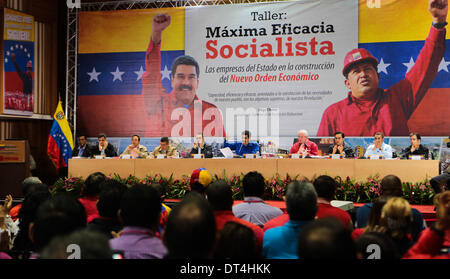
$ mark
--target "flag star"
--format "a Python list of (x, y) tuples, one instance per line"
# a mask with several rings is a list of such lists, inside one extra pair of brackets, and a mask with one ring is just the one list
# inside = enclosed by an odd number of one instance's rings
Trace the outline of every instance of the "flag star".
[(113, 81), (114, 82), (115, 80), (119, 80), (122, 81), (122, 75), (126, 72), (120, 72), (119, 68), (117, 65), (116, 70), (115, 72), (109, 72), (114, 76)]
[(20, 49), (23, 49), (23, 45), (20, 45)]
[(388, 74), (387, 69), (391, 64), (392, 63), (386, 63), (382, 60), (384, 59), (382, 57), (378, 65), (378, 73), (384, 72), (387, 75)]
[(14, 49), (13, 45), (12, 47), (11, 45), (10, 50), (13, 51)]
[(87, 72), (87, 73), (90, 77), (89, 83), (90, 82), (94, 80), (97, 80), (95, 81), (99, 82), (98, 76), (102, 73), (100, 72), (96, 72), (95, 66), (92, 71), (93, 72)]
[(17, 50), (19, 48), (18, 44), (16, 44), (15, 47)]
[(139, 71), (137, 71), (133, 72), (137, 75), (137, 77), (136, 81), (140, 80), (145, 72), (143, 69), (143, 67), (141, 66)]
[(8, 57), (10, 54), (10, 52), (8, 51), (6, 53)]
[(439, 73), (442, 69), (444, 71), (449, 72), (448, 67), (448, 66), (450, 63), (450, 62), (446, 62), (444, 57), (443, 57), (439, 65), (438, 71)]
[(166, 77), (170, 82), (170, 77), (171, 71), (167, 69), (167, 64), (166, 66), (165, 64), (164, 69), (165, 70), (161, 71), (161, 76), (162, 74), (161, 80), (164, 80)]
[(414, 65), (415, 63), (412, 57), (411, 57), (409, 62), (407, 63), (402, 63), (403, 65), (407, 67), (406, 73), (408, 73)]
[(5, 63), (8, 63), (8, 59), (6, 57), (5, 59)]
[(24, 51), (27, 52), (29, 51), (25, 48)]

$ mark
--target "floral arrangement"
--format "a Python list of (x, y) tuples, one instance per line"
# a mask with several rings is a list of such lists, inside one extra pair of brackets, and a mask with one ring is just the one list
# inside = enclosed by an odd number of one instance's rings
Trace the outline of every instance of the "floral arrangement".
[[(335, 199), (340, 200), (352, 201), (356, 203), (366, 203), (371, 202), (380, 196), (380, 177), (377, 175), (368, 177), (366, 181), (356, 181), (349, 177), (343, 178), (339, 176), (334, 178), (338, 184)], [(116, 174), (106, 179), (115, 179), (130, 187), (137, 184), (148, 184), (158, 183), (162, 185), (166, 192), (166, 199), (178, 199), (183, 198), (190, 189), (190, 176), (184, 175), (180, 178), (173, 179), (173, 175), (166, 177), (159, 174), (151, 174), (142, 179), (130, 175), (126, 178), (122, 178)], [(434, 191), (429, 182), (425, 181), (420, 183), (403, 182), (403, 196), (411, 204), (433, 204)], [(313, 181), (314, 178), (310, 180), (305, 177), (300, 178), (300, 176), (291, 177), (288, 175), (281, 177), (278, 173), (271, 178), (265, 178), (265, 188), (264, 199), (269, 200), (282, 200), (284, 194), (289, 183), (294, 180)], [(67, 192), (77, 196), (81, 196), (84, 185), (84, 180), (80, 177), (70, 177), (63, 179), (59, 179), (54, 185), (50, 187), (52, 193)], [(221, 175), (215, 174), (212, 181), (223, 180), (231, 187), (234, 200), (240, 200), (244, 198), (242, 183), (244, 176), (243, 172), (239, 175), (227, 175), (225, 172)]]

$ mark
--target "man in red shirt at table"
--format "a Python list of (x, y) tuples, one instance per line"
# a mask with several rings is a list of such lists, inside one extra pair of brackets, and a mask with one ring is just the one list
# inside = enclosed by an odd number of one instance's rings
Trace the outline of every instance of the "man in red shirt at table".
[(292, 146), (290, 150), (290, 154), (294, 154), (297, 153), (303, 155), (303, 157), (308, 156), (314, 155), (318, 155), (318, 146), (313, 142), (308, 140), (308, 132), (305, 130), (300, 130), (298, 133), (298, 141)]
[(446, 28), (445, 29), (448, 6), (447, 0), (429, 0), (428, 9), (432, 17), (432, 26), (424, 45), (413, 67), (406, 74), (404, 79), (386, 90), (379, 88), (379, 74), (377, 70), (378, 61), (368, 50), (361, 48), (352, 50), (344, 57), (344, 67), (342, 72), (346, 79), (345, 84), (350, 91), (345, 99), (328, 107), (323, 114), (317, 136), (331, 136), (338, 130), (349, 136), (370, 136), (380, 131), (387, 136), (404, 136), (409, 134), (408, 121), (437, 75), (438, 68), (445, 51)]
[(146, 71), (142, 77), (142, 94), (144, 97), (144, 103), (147, 114), (145, 118), (145, 136), (150, 137), (163, 135), (192, 137), (196, 134), (201, 133), (206, 137), (224, 137), (224, 130), (221, 112), (215, 105), (199, 99), (197, 95), (197, 91), (199, 84), (199, 66), (196, 60), (190, 56), (180, 56), (173, 62), (171, 70), (171, 83), (173, 90), (168, 95), (161, 82), (161, 46), (162, 32), (171, 24), (171, 17), (167, 14), (160, 14), (153, 17), (151, 39), (146, 54), (145, 62), (146, 64)]

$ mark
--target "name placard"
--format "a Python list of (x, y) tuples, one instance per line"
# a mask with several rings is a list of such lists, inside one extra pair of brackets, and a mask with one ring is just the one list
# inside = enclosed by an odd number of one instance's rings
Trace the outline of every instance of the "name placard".
[(370, 160), (381, 160), (382, 159), (382, 155), (371, 155), (369, 156)]
[(166, 155), (162, 154), (158, 154), (156, 158), (159, 159), (165, 159), (166, 157)]
[(244, 157), (247, 159), (254, 159), (255, 158), (255, 154), (244, 154)]

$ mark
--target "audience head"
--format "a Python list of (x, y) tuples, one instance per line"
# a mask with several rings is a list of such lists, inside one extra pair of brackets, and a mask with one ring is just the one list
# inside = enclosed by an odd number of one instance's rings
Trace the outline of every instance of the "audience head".
[(317, 194), (315, 190), (313, 185), (309, 182), (305, 182), (293, 181), (288, 185), (285, 198), (286, 200), (286, 206), (289, 217), (290, 220), (299, 221), (308, 221), (314, 219), (317, 211)]
[(85, 228), (87, 219), (85, 210), (82, 204), (75, 198), (69, 194), (64, 193), (60, 193), (55, 195), (50, 199), (41, 204), (37, 212), (35, 220), (32, 229), (31, 237), (35, 245), (36, 252), (41, 252), (44, 247), (49, 244), (54, 237), (68, 234), (78, 229)]
[(447, 190), (437, 195), (436, 196), (435, 200), (436, 210), (436, 216), (438, 219), (439, 225), (441, 226), (442, 230), (446, 230), (450, 229), (450, 191)]
[(299, 259), (356, 259), (356, 253), (355, 246), (352, 239), (350, 231), (344, 227), (340, 221), (334, 218), (322, 218), (309, 223), (303, 228), (299, 236), (298, 249)]
[(383, 233), (377, 232), (365, 232), (362, 236), (357, 239), (355, 245), (356, 245), (357, 257), (359, 259), (383, 259), (387, 260), (400, 258), (397, 248), (395, 244), (392, 239), (387, 235)]
[(327, 175), (321, 175), (315, 179), (313, 184), (317, 194), (319, 198), (323, 198), (329, 201), (333, 200), (336, 190), (338, 186), (337, 182), (331, 177)]
[[(109, 239), (101, 233), (85, 229), (73, 232), (69, 235), (56, 237), (51, 241), (49, 245), (44, 248), (41, 254), (41, 259), (67, 259), (70, 257), (77, 257), (75, 253), (79, 252), (79, 259), (112, 259), (112, 251), (109, 245)], [(74, 250), (69, 249), (75, 245)], [(79, 248), (79, 251), (75, 250)]]
[(116, 219), (118, 218), (118, 212), (120, 208), (122, 198), (124, 194), (127, 190), (127, 186), (116, 180), (112, 179), (104, 181), (99, 185), (101, 190), (97, 204), (97, 208), (98, 210), (99, 216), (104, 217)]
[(96, 172), (91, 174), (90, 174), (85, 181), (85, 186), (83, 190), (83, 195), (86, 196), (95, 196), (99, 194), (101, 190), (100, 188), (100, 184), (104, 182), (106, 180), (106, 176), (102, 173), (100, 172)]
[(217, 181), (211, 184), (210, 184), (206, 192), (207, 199), (211, 205), (214, 210), (231, 210), (234, 200), (233, 200), (231, 187), (224, 181)]
[(400, 197), (394, 197), (389, 199), (382, 209), (381, 218), (381, 222), (382, 226), (386, 227), (392, 238), (397, 239), (401, 239), (406, 237), (410, 230), (413, 220), (411, 208), (410, 204), (404, 199)]
[(257, 258), (256, 238), (253, 230), (246, 226), (235, 222), (227, 222), (224, 226), (220, 232), (218, 237), (217, 244), (215, 249), (214, 258), (219, 259), (253, 259)]
[(120, 210), (120, 216), (124, 226), (134, 226), (143, 227), (156, 230), (159, 223), (161, 208), (161, 200), (160, 195), (156, 189), (147, 185), (139, 184), (129, 188), (124, 194), (122, 198)]
[(163, 235), (163, 240), (169, 252), (168, 258), (191, 259), (211, 258), (216, 236), (216, 228), (215, 219), (212, 208), (203, 196), (194, 192), (189, 194), (175, 207), (172, 210), (168, 217), (165, 231)]
[[(22, 183), (22, 190), (23, 196), (25, 196), (30, 192), (31, 192), (35, 189), (36, 185), (43, 185), (41, 180), (37, 177), (32, 176), (24, 179)], [(37, 186), (39, 187), (41, 186)]]
[(264, 194), (265, 182), (264, 177), (259, 173), (255, 171), (253, 171), (248, 173), (244, 176), (242, 184), (243, 184), (244, 195), (247, 197), (252, 197), (250, 196), (258, 197), (262, 198)]
[(204, 168), (201, 168), (194, 170), (192, 174), (191, 173), (190, 183), (191, 191), (197, 192), (201, 194), (204, 194), (206, 189), (212, 181), (212, 177), (209, 171)]
[(372, 208), (370, 211), (369, 217), (368, 218), (366, 227), (366, 231), (372, 231), (376, 229), (376, 226), (380, 226), (381, 224), (381, 215), (382, 209), (388, 200), (390, 198), (386, 196), (381, 196), (373, 202)]
[(157, 183), (153, 183), (149, 185), (151, 187), (155, 189), (159, 194), (162, 202), (165, 199), (166, 195), (166, 191), (167, 191), (165, 186), (163, 184)]
[(382, 179), (380, 184), (381, 186), (381, 195), (388, 196), (392, 196), (399, 197), (403, 196), (402, 185), (401, 179), (394, 175), (387, 175)]

